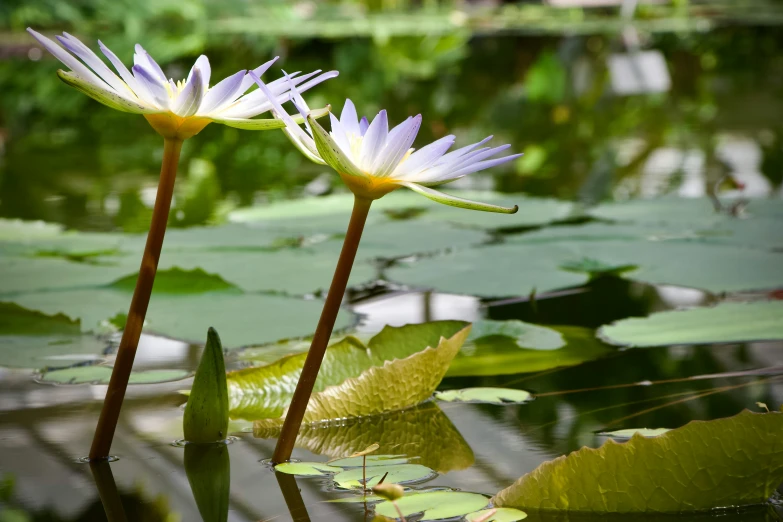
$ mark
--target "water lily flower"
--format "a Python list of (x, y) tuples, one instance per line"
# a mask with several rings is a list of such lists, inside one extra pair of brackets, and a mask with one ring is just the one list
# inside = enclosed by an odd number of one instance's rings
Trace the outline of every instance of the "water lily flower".
[[(286, 102), (293, 96), (291, 88), (307, 89), (337, 75), (336, 71), (320, 74), (320, 70), (300, 76), (296, 73), (272, 82), (262, 90), (247, 92), (255, 80), (275, 62), (276, 57), (251, 71), (238, 71), (210, 87), (211, 67), (207, 56), (199, 56), (185, 80), (176, 81), (168, 78), (154, 59), (139, 45), (135, 46), (134, 65), (129, 70), (115, 54), (99, 41), (101, 52), (115, 68), (116, 73), (96, 54), (78, 39), (66, 32), (56, 38), (61, 45), (29, 28), (28, 32), (71, 71), (58, 70), (58, 76), (66, 83), (105, 105), (121, 111), (142, 114), (156, 131), (164, 138), (163, 158), (155, 203), (137, 280), (108, 388), (89, 455), (91, 460), (102, 460), (108, 458), (149, 302), (165, 234), (183, 140), (199, 133), (208, 123), (215, 122), (244, 129), (264, 130), (284, 127), (286, 123), (276, 118), (258, 120), (254, 117)], [(328, 108), (319, 112), (325, 116)]]
[[(522, 154), (514, 154), (498, 158), (493, 156), (511, 147), (507, 144), (491, 148), (482, 146), (492, 138), (492, 135), (479, 142), (448, 152), (455, 142), (455, 136), (448, 135), (417, 150), (411, 148), (421, 125), (421, 115), (410, 117), (389, 131), (386, 111), (382, 109), (370, 123), (366, 117), (359, 119), (353, 101), (347, 99), (339, 119), (331, 114), (331, 132), (327, 132), (314, 118), (307, 104), (291, 82), (292, 102), (305, 120), (305, 130), (278, 104), (274, 104), (273, 115), (286, 123), (285, 133), (303, 154), (314, 162), (331, 166), (356, 196), (373, 201), (396, 189), (405, 187), (439, 203), (467, 209), (514, 214), (518, 207), (505, 207), (472, 201), (443, 193), (431, 188), (518, 158)], [(250, 73), (262, 91), (271, 91), (261, 80)]]
[[(290, 75), (269, 83), (267, 92), (257, 91), (247, 93), (254, 80), (242, 69), (210, 87), (211, 67), (208, 58), (202, 54), (196, 61), (186, 79), (177, 81), (167, 78), (161, 67), (139, 44), (135, 45), (134, 64), (129, 70), (112, 50), (99, 41), (100, 50), (115, 69), (116, 73), (94, 52), (77, 38), (65, 32), (56, 38), (62, 46), (28, 27), (28, 32), (71, 71), (57, 71), (62, 81), (107, 106), (121, 111), (142, 114), (158, 133), (167, 138), (185, 139), (195, 135), (212, 122), (249, 130), (266, 130), (284, 127), (283, 123), (275, 119), (252, 119), (257, 116), (288, 100), (291, 96), (290, 87), (296, 85), (301, 92), (338, 75), (337, 71), (322, 73), (318, 70), (302, 75)], [(276, 57), (253, 70), (253, 74), (259, 76), (266, 72), (278, 58)], [(325, 115), (326, 110), (322, 109), (318, 114)]]
[[(293, 84), (289, 84), (293, 103), (304, 118), (305, 130), (279, 104), (273, 103), (273, 115), (286, 123), (284, 131), (299, 150), (315, 163), (332, 166), (354, 194), (354, 205), (337, 265), (306, 359), (284, 421), (272, 460), (274, 464), (289, 460), (339, 311), (372, 202), (401, 187), (408, 188), (439, 203), (468, 209), (511, 214), (518, 210), (517, 206), (505, 207), (472, 201), (443, 193), (432, 188), (517, 158), (520, 154), (494, 157), (509, 146), (482, 147), (492, 136), (474, 144), (449, 152), (456, 139), (451, 134), (415, 151), (411, 148), (421, 125), (421, 115), (412, 116), (389, 131), (386, 111), (381, 110), (371, 123), (365, 118), (359, 119), (354, 104), (347, 99), (339, 120), (331, 114), (331, 132), (327, 132), (316, 120)], [(249, 74), (271, 101), (274, 97), (268, 86), (253, 73)]]

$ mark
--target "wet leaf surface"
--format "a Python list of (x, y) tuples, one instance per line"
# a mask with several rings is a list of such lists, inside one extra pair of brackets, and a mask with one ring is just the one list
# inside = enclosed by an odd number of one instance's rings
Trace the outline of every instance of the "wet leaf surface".
[(446, 402), (474, 402), (503, 405), (504, 404), (520, 404), (534, 399), (531, 393), (524, 390), (501, 388), (482, 387), (453, 390), (435, 392), (435, 399)]
[(714, 307), (696, 308), (655, 313), (645, 318), (628, 318), (603, 327), (599, 331), (599, 335), (608, 342), (616, 345), (644, 347), (677, 344), (699, 344), (783, 339), (783, 302), (777, 301), (737, 303), (721, 303)]
[(333, 479), (338, 486), (344, 489), (362, 488), (362, 480), (366, 477), (366, 487), (370, 488), (380, 483), (382, 478), (384, 484), (406, 484), (422, 482), (434, 477), (435, 473), (430, 468), (417, 464), (407, 464), (377, 465), (347, 469), (336, 474)]
[[(351, 335), (328, 347), (313, 391), (317, 393), (329, 387), (343, 384), (347, 379), (359, 377), (365, 371), (395, 359), (404, 359), (430, 346), (437, 346), (441, 336), (450, 337), (465, 327), (467, 323), (456, 321), (441, 321), (420, 325), (410, 325), (398, 328), (387, 326), (366, 344)], [(232, 417), (259, 419), (280, 417), (291, 398), (307, 354), (299, 354), (283, 358), (276, 362), (263, 367), (243, 369), (228, 374), (230, 408)]]
[(494, 505), (529, 510), (553, 510), (600, 513), (634, 513), (647, 512), (676, 513), (764, 503), (783, 480), (783, 447), (780, 443), (780, 434), (783, 429), (783, 413), (753, 413), (745, 411), (733, 417), (711, 421), (696, 421), (653, 438), (636, 435), (627, 442), (617, 443), (611, 439), (598, 449), (585, 448), (545, 463), (493, 497)]
[[(423, 513), (422, 520), (437, 520), (458, 517), (474, 512), (483, 508), (488, 504), (488, 499), (482, 495), (471, 493), (451, 491), (436, 491), (407, 495), (396, 502), (405, 517)], [(395, 519), (399, 516), (392, 502), (385, 501), (375, 505), (375, 513)]]
[[(105, 366), (77, 366), (69, 368), (44, 372), (40, 377), (40, 382), (62, 384), (108, 384), (113, 368)], [(129, 384), (147, 384), (180, 380), (189, 377), (189, 372), (182, 370), (144, 370), (131, 372)]]

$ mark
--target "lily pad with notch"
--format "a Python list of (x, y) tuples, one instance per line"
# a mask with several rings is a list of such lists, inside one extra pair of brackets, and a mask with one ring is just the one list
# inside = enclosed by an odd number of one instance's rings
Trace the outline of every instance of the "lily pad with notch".
[(530, 392), (523, 390), (502, 388), (486, 387), (478, 387), (457, 390), (439, 391), (434, 393), (434, 397), (438, 400), (446, 402), (470, 402), (502, 405), (509, 404), (520, 404), (531, 401), (535, 398)]

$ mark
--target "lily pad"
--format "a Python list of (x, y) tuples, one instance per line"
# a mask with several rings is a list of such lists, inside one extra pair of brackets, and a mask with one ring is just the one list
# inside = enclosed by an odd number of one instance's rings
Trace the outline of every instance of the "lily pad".
[[(203, 340), (205, 328), (212, 326), (225, 333), (223, 340), (225, 348), (232, 348), (309, 334), (307, 329), (315, 327), (322, 308), (321, 302), (273, 295), (253, 294), (244, 294), (236, 290), (195, 294), (169, 294), (153, 292), (145, 322), (145, 331), (200, 344)], [(129, 292), (108, 288), (28, 293), (14, 296), (13, 301), (26, 308), (51, 315), (62, 314), (79, 321), (83, 332), (97, 331), (110, 319), (119, 314), (127, 313), (130, 300)], [(354, 322), (350, 312), (341, 311), (335, 328), (344, 328)], [(264, 321), (248, 320), (250, 310), (254, 316), (264, 316)]]
[(48, 315), (23, 308), (13, 303), (0, 302), (0, 366), (8, 367), (37, 369), (47, 367), (60, 367), (89, 360), (100, 360), (107, 348), (107, 343), (91, 335), (81, 334), (79, 323), (61, 314)]
[(0, 241), (26, 241), (44, 238), (56, 237), (62, 233), (63, 229), (62, 225), (40, 221), (28, 221), (17, 219), (6, 219), (0, 219)]
[[(436, 346), (442, 337), (450, 338), (466, 327), (467, 323), (456, 321), (440, 321), (418, 325), (409, 325), (397, 328), (387, 326), (366, 345), (357, 338), (349, 336), (327, 348), (313, 392), (320, 392), (331, 386), (339, 385), (348, 379), (360, 376), (365, 371), (393, 359), (404, 359), (430, 346)], [(228, 373), (229, 403), (232, 417), (259, 419), (280, 417), (291, 398), (306, 358), (306, 353), (282, 358), (276, 362), (265, 366), (240, 370)]]
[(466, 343), (461, 351), (452, 362), (446, 376), (502, 375), (537, 372), (559, 367), (570, 366), (596, 359), (611, 353), (612, 349), (595, 338), (592, 330), (584, 328), (560, 326), (552, 329), (560, 334), (567, 344), (563, 347), (555, 350), (522, 349), (511, 337), (493, 336), (475, 340), (473, 343)]
[(348, 489), (361, 488), (363, 477), (367, 480), (365, 487), (370, 488), (378, 484), (382, 478), (384, 483), (405, 484), (422, 482), (432, 478), (437, 475), (431, 469), (421, 465), (405, 463), (407, 464), (378, 465), (354, 468), (342, 471), (333, 477), (334, 482), (341, 488)]
[[(539, 294), (558, 289), (583, 285), (589, 280), (588, 275), (564, 271), (558, 268), (559, 260), (566, 261), (574, 257), (573, 250), (559, 245), (513, 245), (509, 244), (468, 249), (444, 255), (419, 260), (412, 263), (401, 263), (387, 270), (385, 275), (392, 281), (412, 287), (437, 289), (449, 293), (494, 297), (528, 295), (535, 289)], [(477, 277), (479, 273), (487, 276)]]
[(491, 509), (487, 509), (468, 514), (465, 518), (466, 522), (482, 521), (483, 522), (516, 522), (527, 518), (527, 514), (525, 512), (512, 508), (495, 508)]
[[(108, 384), (112, 373), (112, 368), (105, 366), (77, 366), (68, 368), (44, 372), (39, 379), (41, 382), (61, 384)], [(147, 384), (174, 381), (189, 377), (189, 372), (182, 370), (145, 370), (145, 371), (132, 371), (129, 381), (130, 384)]]
[[(489, 502), (487, 498), (480, 494), (452, 491), (435, 491), (411, 495), (407, 495), (395, 502), (405, 517), (423, 513), (422, 521), (446, 519), (460, 517), (484, 508)], [(386, 501), (378, 504), (374, 507), (376, 514), (392, 518), (398, 518), (397, 510), (392, 502)]]
[[(375, 415), (407, 408), (418, 404), (429, 398), (440, 383), (451, 361), (469, 333), (469, 327), (464, 327), (449, 338), (441, 337), (438, 343), (431, 345), (403, 359), (386, 360), (382, 366), (374, 366), (364, 371), (358, 377), (352, 377), (312, 395), (304, 414), (303, 423), (312, 423), (335, 419)], [(281, 423), (284, 417), (276, 419), (266, 419), (257, 421), (255, 426), (259, 429)]]
[(648, 317), (624, 319), (603, 327), (599, 331), (599, 335), (608, 342), (618, 345), (642, 347), (678, 344), (699, 344), (783, 339), (783, 301), (743, 303), (727, 302), (713, 307), (695, 308), (655, 313)]
[[(184, 270), (178, 267), (165, 270), (160, 270), (156, 274), (153, 288), (153, 292), (172, 294), (195, 294), (209, 292), (215, 292), (227, 290), (236, 290), (236, 287), (230, 284), (215, 274), (210, 274), (199, 268)], [(139, 274), (134, 274), (115, 280), (108, 287), (133, 293)]]
[[(415, 457), (414, 462), (428, 467), (440, 473), (465, 469), (474, 463), (474, 452), (446, 415), (431, 401), (415, 407), (380, 415), (343, 420), (337, 423), (302, 425), (296, 440), (296, 446), (329, 458), (336, 458), (351, 454), (373, 442), (379, 443), (379, 452), (391, 455), (402, 451)], [(265, 429), (257, 425), (253, 436), (266, 439), (276, 439), (280, 432), (279, 426)], [(382, 460), (387, 464), (405, 464), (412, 459), (404, 456), (389, 458), (385, 455), (368, 457), (368, 463)], [(347, 467), (361, 464), (361, 457), (336, 459), (329, 464)], [(439, 436), (432, 437), (433, 432)]]
[(464, 389), (443, 391), (435, 392), (435, 399), (446, 402), (475, 402), (493, 404), (519, 404), (533, 400), (532, 394), (524, 390), (486, 387), (478, 387)]
[(395, 465), (408, 463), (410, 459), (402, 455), (390, 455), (369, 455), (365, 457), (361, 456), (357, 456), (341, 458), (329, 461), (329, 464), (345, 468), (368, 466), (372, 465), (381, 466)]
[(540, 350), (553, 350), (561, 348), (566, 344), (561, 334), (555, 330), (548, 328), (515, 320), (498, 321), (494, 320), (482, 320), (474, 323), (469, 340), (474, 340), (492, 336), (503, 336), (513, 338), (519, 347)]
[(303, 476), (320, 476), (343, 472), (342, 468), (318, 462), (285, 462), (275, 466), (275, 470), (287, 474)]
[(783, 480), (783, 447), (780, 443), (780, 434), (783, 429), (783, 413), (754, 413), (744, 411), (733, 417), (711, 421), (696, 421), (653, 438), (647, 438), (637, 434), (627, 442), (618, 443), (610, 439), (598, 449), (585, 448), (545, 463), (493, 497), (494, 506), (513, 507), (528, 511), (564, 511), (598, 513), (677, 513), (758, 504), (766, 501)]
[(657, 428), (653, 429), (645, 428), (633, 428), (631, 429), (627, 429), (604, 432), (600, 432), (599, 435), (607, 436), (616, 439), (629, 439), (638, 434), (644, 437), (656, 437), (670, 431), (670, 429), (664, 428)]

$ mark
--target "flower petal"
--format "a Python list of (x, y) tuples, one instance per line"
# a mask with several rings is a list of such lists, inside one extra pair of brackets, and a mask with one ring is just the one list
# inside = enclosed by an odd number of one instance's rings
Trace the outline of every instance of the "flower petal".
[(103, 89), (107, 89), (108, 85), (89, 69), (70, 54), (64, 50), (52, 40), (33, 30), (29, 27), (27, 31), (54, 56), (83, 80), (90, 83), (99, 88)]
[(410, 182), (401, 182), (400, 185), (404, 186), (430, 199), (439, 203), (455, 207), (481, 211), (511, 214), (518, 212), (518, 206), (510, 207), (505, 207), (478, 202), (473, 201), (446, 194), (424, 186)]
[(60, 69), (57, 74), (62, 81), (103, 104), (111, 108), (125, 112), (141, 114), (146, 114), (160, 112), (159, 110), (129, 100), (118, 95), (112, 90), (105, 89), (85, 80), (80, 76), (72, 72), (67, 72)]
[(366, 117), (362, 117), (360, 121), (359, 120), (359, 124), (360, 136), (364, 136), (367, 131), (369, 127), (369, 123)]
[(358, 162), (359, 165), (368, 169), (384, 147), (388, 133), (388, 125), (387, 114), (385, 110), (381, 110), (372, 121), (364, 135)]
[(231, 127), (246, 130), (264, 130), (281, 129), (285, 127), (285, 123), (281, 120), (272, 118), (262, 119), (222, 118), (216, 117), (218, 118), (211, 118), (213, 122), (219, 123)]
[(135, 44), (134, 65), (140, 65), (148, 71), (152, 77), (156, 79), (161, 83), (166, 81), (166, 77), (161, 67), (157, 63), (141, 45)]
[(199, 111), (199, 115), (207, 115), (211, 112), (220, 112), (223, 106), (231, 102), (237, 95), (242, 83), (242, 81), (246, 74), (246, 70), (242, 70), (222, 80), (217, 84), (208, 90), (204, 96)]
[(129, 90), (129, 88), (92, 50), (79, 40), (66, 32), (61, 36), (57, 36), (58, 41), (69, 51), (81, 59), (86, 64), (104, 81), (110, 86), (122, 97), (132, 99), (137, 97)]
[(435, 181), (441, 182), (450, 181), (462, 177), (466, 175), (493, 167), (507, 162), (522, 156), (522, 153), (518, 153), (500, 158), (476, 162), (462, 168), (445, 177)]
[(407, 179), (409, 176), (411, 181), (416, 181), (413, 178), (416, 174), (427, 168), (440, 159), (444, 154), (455, 142), (455, 135), (449, 135), (433, 142), (411, 154), (408, 158), (398, 165), (392, 175), (396, 179)]
[(205, 88), (200, 69), (196, 66), (192, 71), (184, 87), (172, 104), (171, 109), (174, 113), (181, 117), (185, 118), (195, 115), (201, 104)]
[(197, 59), (190, 71), (187, 80), (190, 81), (191, 77), (194, 73), (194, 69), (198, 68), (200, 72), (203, 84), (202, 89), (203, 92), (206, 92), (208, 88), (211, 75), (211, 66), (208, 59), (206, 55), (200, 55)]
[(362, 135), (359, 125), (357, 113), (354, 104), (350, 99), (346, 99), (340, 118), (340, 122), (345, 130), (358, 136)]
[[(272, 59), (268, 61), (256, 68), (251, 71), (260, 77), (280, 58), (277, 56)], [(241, 85), (239, 89), (241, 93), (245, 93), (254, 83), (253, 79), (249, 74), (244, 77)]]
[(351, 147), (349, 138), (346, 130), (338, 119), (334, 115), (330, 113), (331, 130), (330, 134), (334, 140), (340, 147), (345, 155), (351, 158), (353, 163), (357, 163), (358, 159), (353, 157), (353, 153)]
[[(138, 82), (118, 57), (107, 47), (99, 40), (98, 43), (102, 52), (113, 65), (123, 80), (136, 96), (141, 96), (139, 87), (138, 86)], [(148, 100), (142, 99), (142, 101), (151, 101), (153, 100)]]
[(379, 155), (374, 159), (372, 172), (374, 176), (381, 177), (387, 177), (395, 170), (409, 150), (418, 133), (422, 119), (420, 114), (396, 126), (389, 134), (386, 145)]
[(138, 65), (134, 65), (132, 69), (134, 76), (137, 80), (142, 88), (146, 89), (156, 104), (163, 109), (168, 110), (169, 106), (170, 98), (167, 91), (161, 82), (159, 82), (153, 77), (151, 73), (142, 66)]
[(319, 155), (325, 162), (341, 174), (363, 178), (369, 177), (356, 166), (347, 155), (345, 155), (341, 149), (327, 131), (311, 117), (307, 117), (313, 131), (313, 135)]

